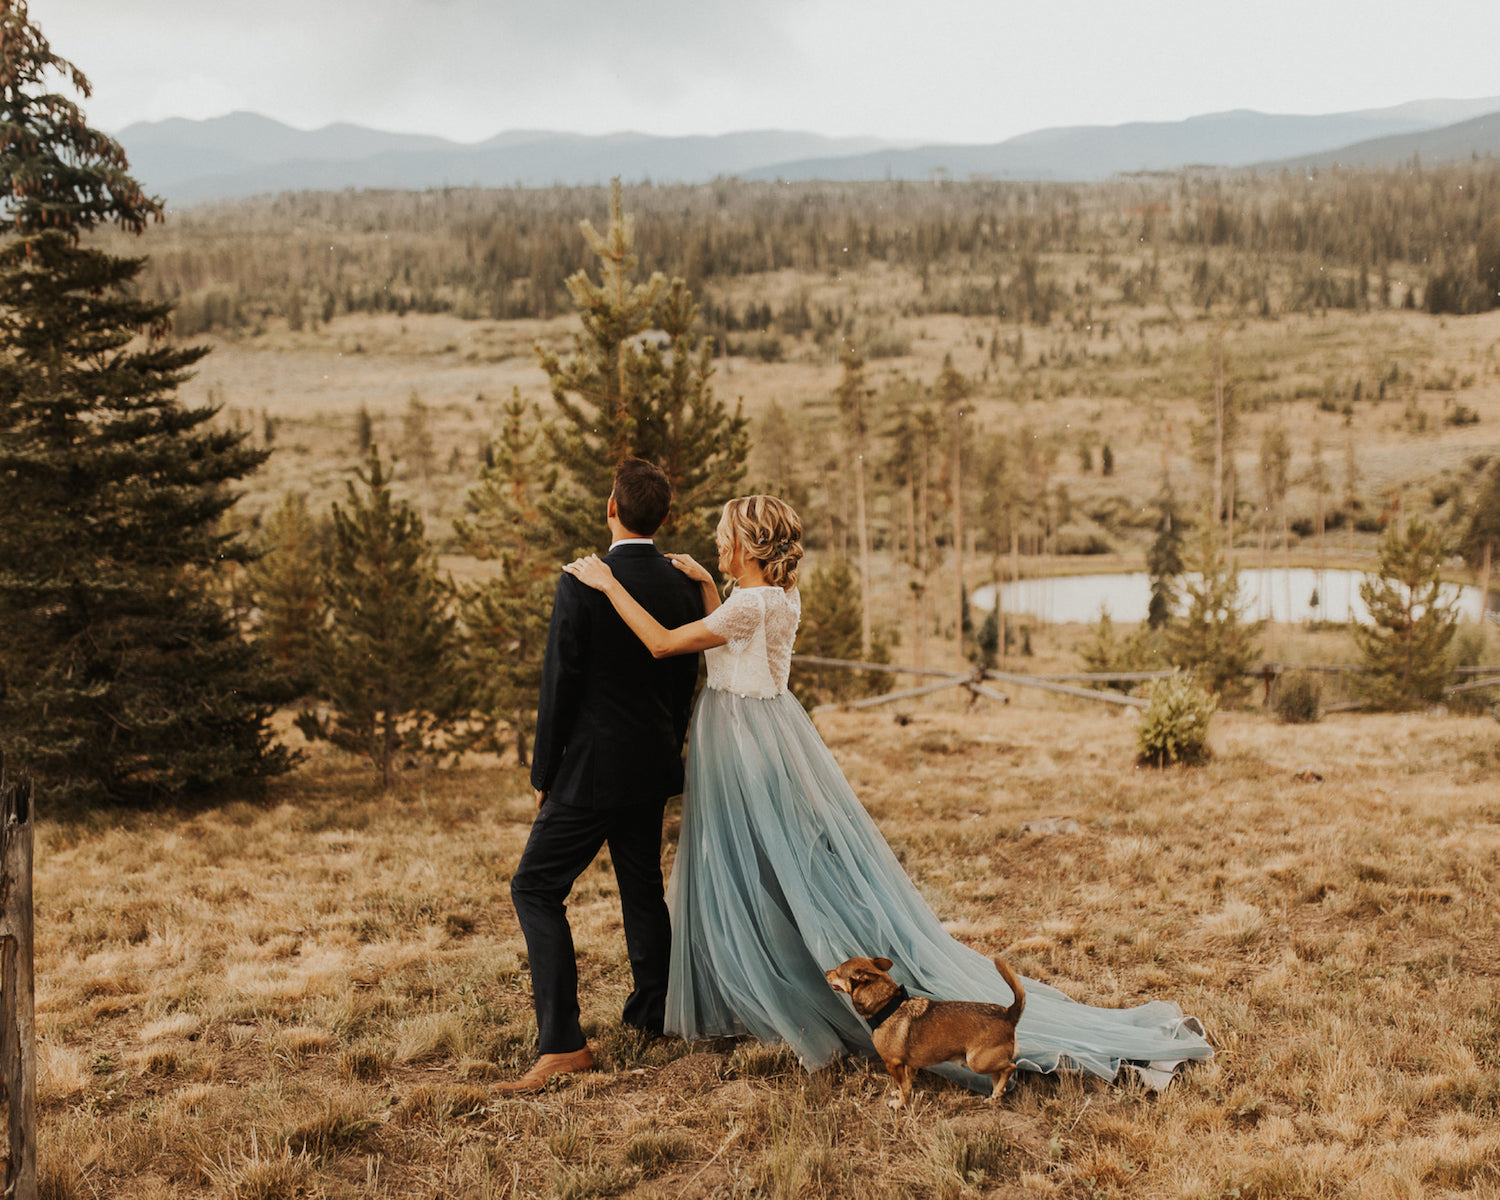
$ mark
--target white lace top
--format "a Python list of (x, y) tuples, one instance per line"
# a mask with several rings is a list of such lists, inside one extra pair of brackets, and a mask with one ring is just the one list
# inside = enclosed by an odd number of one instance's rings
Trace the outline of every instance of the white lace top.
[(725, 645), (707, 649), (707, 687), (746, 696), (770, 698), (786, 692), (795, 638), (801, 614), (800, 596), (795, 588), (789, 592), (773, 586), (738, 588), (715, 611), (704, 617), (705, 627), (727, 640)]

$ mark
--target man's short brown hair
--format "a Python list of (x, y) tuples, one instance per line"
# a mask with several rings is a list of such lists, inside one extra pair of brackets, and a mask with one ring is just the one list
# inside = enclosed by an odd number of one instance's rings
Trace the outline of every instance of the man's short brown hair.
[(652, 537), (667, 516), (671, 502), (671, 484), (665, 473), (653, 463), (637, 458), (625, 458), (617, 467), (613, 482), (612, 495), (615, 501), (617, 518), (628, 531), (643, 537)]

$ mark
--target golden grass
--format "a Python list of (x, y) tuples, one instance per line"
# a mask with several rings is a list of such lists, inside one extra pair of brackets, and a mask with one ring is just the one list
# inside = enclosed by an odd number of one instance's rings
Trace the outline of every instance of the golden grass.
[[(1220, 1053), (1155, 1096), (1133, 1085), (1025, 1076), (998, 1109), (934, 1079), (921, 1083), (914, 1116), (890, 1114), (883, 1068), (857, 1059), (808, 1076), (785, 1050), (751, 1043), (649, 1046), (617, 1023), (629, 982), (612, 875), (599, 863), (583, 875), (573, 901), (585, 1020), (602, 1068), (529, 1099), (502, 1100), (491, 1084), (530, 1062), (535, 1037), (523, 951), (506, 890), (532, 815), (523, 773), (496, 762), (413, 780), (396, 797), (381, 797), (358, 767), (324, 750), (261, 806), (240, 803), (198, 813), (115, 814), (41, 824), (37, 857), (41, 1152), (50, 1197), (659, 1196), (1499, 1196), (1500, 936), (1494, 923), (1500, 843), (1500, 728), (1491, 719), (1351, 715), (1293, 728), (1240, 712), (1217, 717), (1207, 768), (1158, 772), (1134, 766), (1130, 718), (1057, 704), (974, 710), (938, 699), (897, 724), (884, 713), (819, 717), (827, 739), (918, 885), (962, 938), (1087, 1002), (1122, 1005), (1169, 998), (1203, 1021)], [(1021, 825), (1045, 816), (1071, 816), (1078, 832), (1023, 834)], [(1292, 779), (1309, 762), (1325, 782)]]

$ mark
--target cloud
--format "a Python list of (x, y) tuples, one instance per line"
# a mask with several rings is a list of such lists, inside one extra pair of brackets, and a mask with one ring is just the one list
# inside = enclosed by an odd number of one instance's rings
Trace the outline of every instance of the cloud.
[(96, 84), (88, 115), (105, 128), (172, 115), (203, 117), (249, 108), (305, 128), (340, 120), (474, 141), (513, 128), (681, 133), (776, 127), (921, 140), (992, 141), (1049, 125), (1173, 119), (1231, 107), (1318, 113), (1389, 104), (1420, 97), (1494, 95), (1493, 47), (1500, 42), (1500, 7), (1491, 0), (1429, 0), (1418, 13), (1401, 0), (1262, 0), (1258, 5), (1205, 5), (1195, 0), (815, 0), (254, 0), (32, 0), (31, 11), (59, 52), (77, 62)]

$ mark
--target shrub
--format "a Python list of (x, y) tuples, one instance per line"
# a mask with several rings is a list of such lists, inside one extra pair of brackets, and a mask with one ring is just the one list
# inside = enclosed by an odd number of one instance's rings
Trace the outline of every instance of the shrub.
[(1208, 758), (1207, 736), (1210, 719), (1216, 708), (1217, 699), (1194, 684), (1191, 676), (1175, 671), (1171, 676), (1155, 681), (1147, 692), (1149, 702), (1137, 731), (1137, 747), (1141, 764), (1161, 767), (1179, 762), (1189, 765), (1199, 764)]
[(1290, 672), (1278, 682), (1275, 693), (1274, 709), (1281, 723), (1292, 724), (1316, 723), (1321, 717), (1321, 682), (1314, 673), (1300, 670)]
[[(1455, 634), (1447, 649), (1447, 660), (1450, 670), (1483, 666), (1492, 667), (1495, 674), (1500, 675), (1500, 661), (1489, 648), (1490, 635), (1485, 625), (1470, 621), (1459, 622)], [(1444, 701), (1452, 712), (1481, 716), (1500, 696), (1500, 688), (1484, 688), (1446, 695)], [(1458, 677), (1455, 682), (1466, 682), (1466, 678)]]

